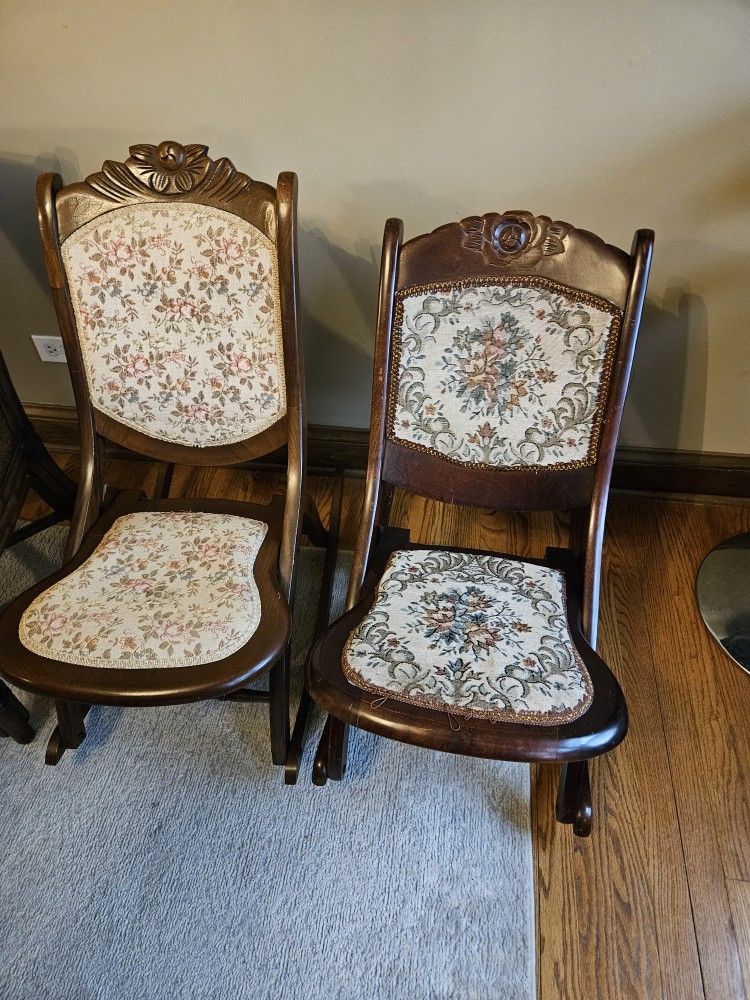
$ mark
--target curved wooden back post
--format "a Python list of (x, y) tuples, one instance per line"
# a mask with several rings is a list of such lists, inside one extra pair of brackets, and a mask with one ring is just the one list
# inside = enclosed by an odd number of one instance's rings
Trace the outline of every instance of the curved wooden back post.
[(646, 293), (653, 251), (654, 237), (653, 231), (642, 229), (635, 233), (631, 253), (632, 263), (631, 278), (624, 314), (620, 344), (602, 430), (591, 501), (588, 510), (588, 524), (582, 552), (578, 552), (583, 565), (582, 632), (593, 649), (597, 643), (602, 551), (608, 496), (617, 441)]
[(282, 325), (289, 334), (284, 343), (294, 342), (294, 351), (286, 351), (287, 398), (287, 480), (282, 540), (279, 558), (279, 570), (281, 589), (290, 606), (293, 598), (292, 587), (296, 577), (294, 572), (301, 531), (306, 458), (306, 408), (301, 345), (299, 341), (299, 281), (297, 263), (297, 176), (292, 171), (279, 174), (277, 185), (277, 243), (279, 259), (290, 262), (284, 279), (280, 284)]
[(44, 259), (57, 317), (63, 340), (77, 410), (80, 442), (80, 468), (77, 495), (64, 555), (66, 561), (77, 552), (84, 536), (96, 519), (101, 505), (103, 492), (102, 465), (103, 452), (101, 439), (96, 431), (76, 328), (67, 281), (60, 251), (60, 242), (55, 199), (64, 186), (61, 176), (54, 173), (45, 173), (38, 178), (36, 188), (37, 211)]
[(385, 225), (382, 249), (371, 405), (371, 426), (369, 439), (365, 494), (347, 595), (346, 610), (350, 610), (358, 601), (367, 568), (380, 509), (383, 451), (386, 422), (387, 379), (390, 366), (391, 337), (398, 258), (403, 235), (403, 223), (401, 219), (389, 218)]

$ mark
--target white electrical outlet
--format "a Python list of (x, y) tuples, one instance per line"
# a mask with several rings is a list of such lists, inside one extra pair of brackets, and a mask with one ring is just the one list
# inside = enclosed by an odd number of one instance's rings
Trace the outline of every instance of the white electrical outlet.
[(36, 335), (32, 335), (32, 340), (40, 357), (43, 362), (61, 363), (66, 364), (66, 359), (62, 338), (56, 336)]

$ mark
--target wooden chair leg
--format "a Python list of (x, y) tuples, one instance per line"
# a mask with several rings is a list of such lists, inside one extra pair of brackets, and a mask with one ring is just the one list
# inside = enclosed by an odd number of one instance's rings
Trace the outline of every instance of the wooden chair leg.
[(290, 664), (291, 654), (289, 646), (279, 661), (271, 670), (269, 676), (269, 711), (272, 763), (279, 765), (286, 765), (290, 736), (289, 709), (290, 681)]
[(324, 727), (316, 752), (314, 760), (312, 778), (313, 784), (323, 787), (327, 782), (328, 776), (328, 750), (331, 720), (330, 714), (326, 719)]
[(165, 463), (160, 466), (155, 482), (153, 496), (154, 499), (167, 499), (170, 493), (174, 470), (174, 463)]
[(331, 717), (328, 753), (328, 777), (334, 780), (342, 780), (346, 769), (348, 745), (348, 735), (349, 729), (348, 725), (335, 717)]
[(306, 493), (304, 498), (303, 525), (303, 530), (313, 545), (324, 548), (328, 545), (329, 534), (323, 525), (317, 508), (310, 495)]
[(588, 761), (564, 764), (561, 769), (556, 806), (556, 815), (559, 822), (572, 825), (575, 835), (582, 837), (590, 836), (592, 826), (592, 802)]
[(313, 703), (307, 690), (303, 688), (293, 729), (291, 734), (287, 756), (285, 763), (285, 771), (284, 780), (286, 785), (293, 785), (297, 783), (300, 763), (304, 747), (306, 734)]
[[(343, 493), (343, 472), (337, 471), (333, 482), (329, 528), (326, 534), (326, 551), (314, 632), (313, 644), (322, 635), (329, 623), (337, 556)], [(313, 705), (309, 692), (304, 686), (291, 738), (285, 769), (285, 784), (296, 784), (303, 751), (307, 726)], [(326, 779), (324, 775), (320, 783), (325, 784)], [(317, 766), (319, 773), (321, 766), (318, 762)]]
[(328, 715), (316, 753), (313, 770), (313, 783), (319, 786), (325, 785), (327, 780), (340, 780), (344, 777), (347, 759), (348, 741), (348, 725), (333, 716)]
[(18, 743), (27, 744), (33, 739), (35, 732), (29, 723), (29, 712), (8, 687), (0, 682), (0, 732), (11, 737)]
[(90, 705), (58, 700), (55, 703), (58, 723), (49, 740), (45, 757), (45, 762), (49, 765), (57, 765), (66, 749), (77, 749), (85, 739), (86, 733), (84, 721)]
[(46, 503), (64, 519), (70, 519), (73, 514), (77, 491), (76, 484), (59, 468), (36, 435), (32, 451), (31, 465), (29, 471), (29, 485)]

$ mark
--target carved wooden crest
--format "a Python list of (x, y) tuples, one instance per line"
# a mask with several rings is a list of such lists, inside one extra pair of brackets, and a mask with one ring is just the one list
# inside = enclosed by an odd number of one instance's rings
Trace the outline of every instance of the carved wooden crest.
[(536, 216), (526, 211), (512, 211), (501, 214), (495, 213), (469, 217), (461, 221), (460, 225), (464, 232), (463, 246), (482, 255), (486, 264), (506, 268), (521, 267), (525, 268), (532, 267), (544, 256), (557, 254), (565, 252), (565, 238), (572, 227), (568, 223), (550, 220), (547, 216)]
[(208, 157), (208, 147), (197, 144), (182, 145), (172, 140), (166, 140), (157, 145), (139, 144), (129, 147), (130, 156), (124, 163), (108, 160), (103, 165), (101, 171), (86, 178), (86, 183), (100, 195), (113, 202), (125, 203), (146, 198), (161, 199), (165, 197), (185, 195), (220, 198), (228, 201), (244, 193), (254, 182), (246, 175), (239, 172), (226, 157), (214, 161)]

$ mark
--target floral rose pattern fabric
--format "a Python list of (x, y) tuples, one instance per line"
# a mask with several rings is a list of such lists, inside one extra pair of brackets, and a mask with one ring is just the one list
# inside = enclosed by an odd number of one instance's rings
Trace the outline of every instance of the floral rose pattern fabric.
[(407, 289), (399, 295), (395, 322), (394, 383), (391, 390), (389, 436), (402, 444), (435, 452), (457, 463), (491, 467), (580, 466), (595, 462), (602, 410), (619, 331), (620, 312), (608, 303), (541, 278), (464, 283)]
[(275, 245), (255, 227), (236, 216), (217, 209), (184, 203), (153, 204), (119, 208), (77, 230), (63, 243), (62, 250), (92, 402), (104, 414), (151, 437), (184, 445), (203, 447), (234, 443), (265, 430), (285, 413), (286, 407)]
[(120, 516), (85, 563), (37, 597), (23, 615), (19, 629), (20, 641), (31, 651), (51, 659), (93, 667), (143, 668), (188, 666), (216, 661), (232, 654), (250, 640), (260, 620), (260, 598), (253, 574), (253, 565), (267, 530), (266, 523), (238, 516), (201, 512), (141, 512)]
[(349, 639), (343, 655), (343, 671), (352, 684), (397, 700), (417, 702), (455, 714), (550, 725), (579, 717), (589, 706), (592, 695), (590, 678), (572, 642), (567, 623), (563, 574), (554, 569), (507, 558), (436, 550), (401, 550), (392, 554), (382, 577), (375, 603)]

